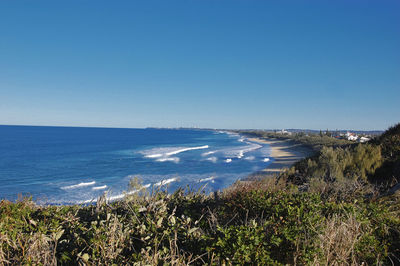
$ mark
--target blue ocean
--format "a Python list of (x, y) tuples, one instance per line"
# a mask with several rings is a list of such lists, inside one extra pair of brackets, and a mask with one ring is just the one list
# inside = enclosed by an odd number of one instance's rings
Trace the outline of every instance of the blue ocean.
[(156, 129), (152, 128), (142, 129), (56, 127), (22, 126), (0, 126), (0, 199), (15, 200), (20, 196), (31, 196), (38, 204), (84, 204), (94, 202), (102, 193), (107, 193), (107, 198), (112, 201), (123, 198), (126, 193), (135, 193), (128, 190), (129, 181), (136, 176), (147, 189), (167, 189), (170, 193), (180, 187), (201, 188), (208, 192), (220, 190), (247, 176), (251, 173), (263, 169), (270, 163), (268, 146), (252, 142), (238, 134), (222, 131), (187, 129)]

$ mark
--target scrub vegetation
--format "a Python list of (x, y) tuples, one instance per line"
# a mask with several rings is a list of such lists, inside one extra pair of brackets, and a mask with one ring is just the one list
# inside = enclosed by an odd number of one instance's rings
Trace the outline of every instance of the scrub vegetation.
[(291, 140), (301, 144), (309, 146), (315, 150), (319, 150), (324, 147), (338, 147), (355, 143), (344, 139), (339, 139), (332, 136), (332, 134), (328, 130), (324, 133), (320, 132), (319, 134), (311, 133), (298, 132), (294, 132), (290, 134), (283, 134), (275, 132), (270, 131), (254, 130), (238, 130), (237, 133), (243, 134), (249, 136), (260, 138), (272, 138), (286, 140)]
[[(183, 188), (169, 195), (166, 191), (142, 191), (117, 202), (107, 203), (104, 197), (99, 199), (96, 205), (84, 206), (38, 206), (28, 198), (22, 198), (16, 202), (0, 201), (0, 264), (9, 265), (19, 264), (48, 265), (64, 264), (97, 265), (186, 265), (234, 265), (238, 264), (271, 265), (299, 264), (338, 265), (395, 265), (400, 263), (400, 197), (396, 186), (399, 182), (400, 144), (400, 123), (367, 144), (344, 145), (324, 145), (315, 156), (300, 161), (287, 171), (278, 176), (259, 180), (238, 182), (224, 191), (207, 195), (201, 192)], [(130, 182), (130, 189), (141, 187), (138, 179)]]

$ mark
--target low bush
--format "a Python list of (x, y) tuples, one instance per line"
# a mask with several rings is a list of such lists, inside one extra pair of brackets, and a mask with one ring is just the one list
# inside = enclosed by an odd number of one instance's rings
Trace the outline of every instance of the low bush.
[(40, 264), (44, 265), (67, 264), (175, 264), (276, 264), (358, 264), (364, 262), (368, 264), (398, 262), (400, 231), (399, 206), (398, 199), (392, 198), (368, 199), (362, 194), (346, 201), (333, 197), (323, 197), (321, 193), (303, 192), (290, 186), (282, 187), (278, 180), (274, 180), (275, 185), (263, 186), (261, 180), (258, 186), (237, 184), (223, 193), (208, 195), (198, 192), (178, 190), (172, 196), (161, 191), (128, 197), (122, 201), (94, 206), (36, 206), (29, 198), (13, 203), (4, 200), (0, 204), (0, 259), (3, 264)]

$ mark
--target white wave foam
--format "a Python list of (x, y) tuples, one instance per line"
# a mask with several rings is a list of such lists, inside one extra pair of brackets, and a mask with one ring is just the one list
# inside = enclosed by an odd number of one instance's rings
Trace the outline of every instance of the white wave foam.
[(217, 157), (208, 157), (210, 158), (205, 159), (214, 163), (216, 163), (218, 159)]
[(224, 161), (227, 163), (233, 162), (232, 161), (232, 159), (229, 158)]
[(94, 181), (90, 181), (92, 182), (82, 182), (78, 184), (67, 186), (61, 187), (61, 189), (73, 189), (82, 187), (91, 186), (95, 184), (96, 182)]
[(172, 161), (176, 163), (180, 162), (178, 157), (173, 157), (171, 158), (170, 156), (178, 154), (184, 152), (193, 150), (206, 149), (210, 147), (207, 145), (202, 145), (204, 146), (188, 147), (174, 147), (156, 148), (148, 150), (145, 150), (141, 152), (144, 156), (146, 158), (159, 158), (155, 161), (161, 162)]
[(211, 151), (203, 153), (202, 154), (203, 157), (216, 153), (218, 151)]
[(250, 160), (248, 161), (253, 160), (255, 159), (255, 156), (250, 156), (243, 158), (246, 160)]
[(235, 157), (240, 159), (241, 158), (247, 153), (250, 152), (257, 150), (263, 147), (263, 146), (258, 144), (252, 143), (247, 143), (249, 144), (245, 146), (233, 147), (235, 148), (221, 150), (226, 157)]
[(211, 183), (215, 183), (214, 182), (215, 177), (212, 176), (207, 178), (201, 179), (197, 182), (201, 183), (199, 182), (204, 182), (211, 181)]
[(147, 158), (152, 158), (165, 157), (192, 150), (205, 149), (209, 148), (209, 146), (207, 145), (202, 145), (204, 146), (188, 147), (169, 147), (155, 148), (147, 150), (142, 151), (139, 153), (141, 153)]
[(236, 137), (241, 136), (237, 133), (227, 131), (224, 131), (226, 132), (222, 132), (228, 135), (230, 137)]
[(180, 161), (180, 158), (176, 157), (167, 157), (163, 158), (160, 158), (155, 161), (159, 162), (163, 162), (170, 161), (177, 163)]
[(136, 193), (145, 188), (147, 188), (151, 186), (150, 184), (147, 184), (143, 186), (139, 189), (138, 190), (134, 190), (117, 195), (113, 196), (107, 197), (107, 201), (112, 201), (119, 200), (129, 195), (132, 195)]
[(101, 186), (93, 187), (92, 190), (102, 190), (107, 188), (107, 185), (105, 185)]
[[(131, 195), (138, 192), (139, 191), (145, 188), (147, 188), (151, 186), (151, 184), (147, 184), (143, 186), (140, 189), (122, 193), (117, 195), (106, 197), (106, 200), (109, 201), (113, 201), (122, 199), (128, 195)], [(79, 204), (86, 204), (95, 203), (97, 202), (97, 198), (95, 199), (87, 200), (79, 202)]]
[(151, 154), (144, 156), (147, 158), (156, 158), (161, 157), (164, 155), (162, 154)]
[(263, 162), (269, 162), (270, 160), (270, 158), (265, 158), (264, 157)]
[(173, 182), (177, 180), (177, 178), (172, 178), (164, 180), (163, 180), (154, 184), (154, 186), (162, 186)]
[(191, 150), (206, 149), (210, 147), (207, 145), (202, 145), (204, 146), (193, 147), (178, 149), (178, 150), (166, 153), (165, 155), (169, 156), (174, 155), (179, 153), (189, 151)]

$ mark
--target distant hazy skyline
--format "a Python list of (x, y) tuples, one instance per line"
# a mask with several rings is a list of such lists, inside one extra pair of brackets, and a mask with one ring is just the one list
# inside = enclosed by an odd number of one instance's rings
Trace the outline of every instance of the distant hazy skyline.
[(258, 128), (358, 129), (363, 130), (384, 129), (400, 121), (400, 1), (268, 1), (234, 0), (150, 1), (0, 1), (0, 124), (76, 126), (127, 127), (171, 127)]

